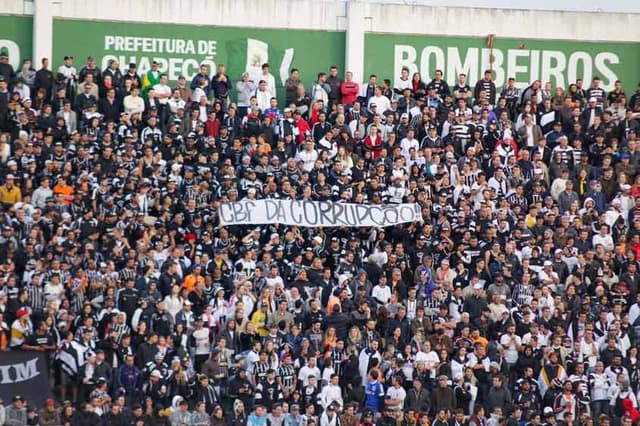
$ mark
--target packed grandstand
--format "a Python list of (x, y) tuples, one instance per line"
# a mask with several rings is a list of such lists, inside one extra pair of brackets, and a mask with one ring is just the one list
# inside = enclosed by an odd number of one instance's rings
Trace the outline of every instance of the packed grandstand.
[[(279, 93), (268, 63), (256, 74), (228, 75), (225, 65), (200, 66), (199, 72), (170, 81), (154, 61), (148, 71), (112, 60), (102, 69), (92, 57), (41, 59), (36, 71), (28, 59), (15, 71), (2, 51), (0, 65), (0, 358), (37, 362), (43, 385), (41, 402), (21, 392), (0, 404), (0, 425), (450, 426), (631, 425), (638, 422), (640, 302), (638, 298), (640, 238), (640, 90), (626, 95), (619, 80), (606, 92), (599, 77), (558, 87), (540, 80), (521, 85), (512, 78), (497, 88), (490, 68), (472, 85), (463, 73), (447, 83), (440, 69), (427, 76), (403, 68), (397, 77), (370, 75), (364, 83), (354, 81), (351, 73), (327, 63), (325, 69), (292, 69)], [(6, 367), (0, 372), (4, 384), (28, 370)], [(273, 215), (255, 206), (274, 206)]]

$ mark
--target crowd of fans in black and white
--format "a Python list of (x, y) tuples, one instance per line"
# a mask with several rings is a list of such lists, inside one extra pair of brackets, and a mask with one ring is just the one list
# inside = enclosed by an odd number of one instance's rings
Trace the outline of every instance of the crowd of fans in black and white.
[[(441, 69), (428, 76), (403, 69), (395, 82), (371, 75), (362, 85), (341, 69), (292, 69), (287, 81), (278, 81), (264, 63), (261, 76), (228, 75), (224, 65), (170, 82), (154, 62), (149, 71), (112, 61), (102, 70), (90, 56), (84, 64), (67, 55), (52, 68), (45, 58), (36, 72), (28, 60), (16, 71), (0, 53), (0, 359), (3, 351), (41, 351), (48, 361), (52, 397), (38, 407), (22, 394), (0, 404), (0, 425), (425, 426), (629, 426), (638, 424), (640, 305), (638, 259), (640, 252), (640, 91), (624, 94), (630, 82), (577, 81), (564, 88), (538, 81), (523, 85), (511, 78), (503, 88), (495, 87), (490, 69), (471, 87), (462, 73), (456, 82), (444, 82)], [(217, 212), (220, 204), (249, 198), (318, 200), (367, 204), (420, 203), (424, 221), (382, 228), (310, 228), (279, 224), (220, 227)]]

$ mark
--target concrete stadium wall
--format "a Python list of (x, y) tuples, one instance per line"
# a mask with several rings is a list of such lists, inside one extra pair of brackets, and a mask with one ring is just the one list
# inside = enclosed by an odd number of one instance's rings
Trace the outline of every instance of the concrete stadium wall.
[(640, 15), (615, 13), (602, 13), (588, 12), (582, 13), (558, 11), (529, 11), (512, 9), (460, 8), (433, 7), (429, 6), (386, 5), (377, 3), (365, 5), (367, 19), (370, 25), (365, 31), (372, 32), (454, 35), (469, 36), (485, 36), (489, 34), (495, 34), (499, 37), (601, 41), (636, 42), (640, 41)]

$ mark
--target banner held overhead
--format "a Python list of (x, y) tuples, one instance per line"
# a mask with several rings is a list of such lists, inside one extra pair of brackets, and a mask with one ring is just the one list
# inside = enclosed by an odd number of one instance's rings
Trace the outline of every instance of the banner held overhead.
[(359, 227), (385, 227), (407, 222), (422, 221), (422, 211), (420, 205), (414, 204), (369, 205), (323, 201), (281, 200), (244, 200), (238, 202), (221, 204), (218, 212), (221, 225), (241, 225), (274, 223), (307, 227), (338, 227), (342, 226)]

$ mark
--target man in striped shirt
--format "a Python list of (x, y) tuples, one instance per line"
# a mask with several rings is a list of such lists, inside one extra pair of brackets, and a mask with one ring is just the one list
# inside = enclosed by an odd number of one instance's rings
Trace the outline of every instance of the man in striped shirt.
[(516, 285), (513, 290), (512, 295), (512, 299), (514, 306), (518, 307), (524, 304), (530, 304), (533, 297), (534, 287), (530, 284), (531, 277), (529, 272), (524, 272), (522, 276), (522, 282)]
[(38, 315), (43, 313), (46, 305), (46, 303), (44, 295), (44, 291), (42, 287), (41, 276), (39, 273), (33, 275), (30, 285), (25, 286), (29, 296), (29, 304), (34, 314)]

